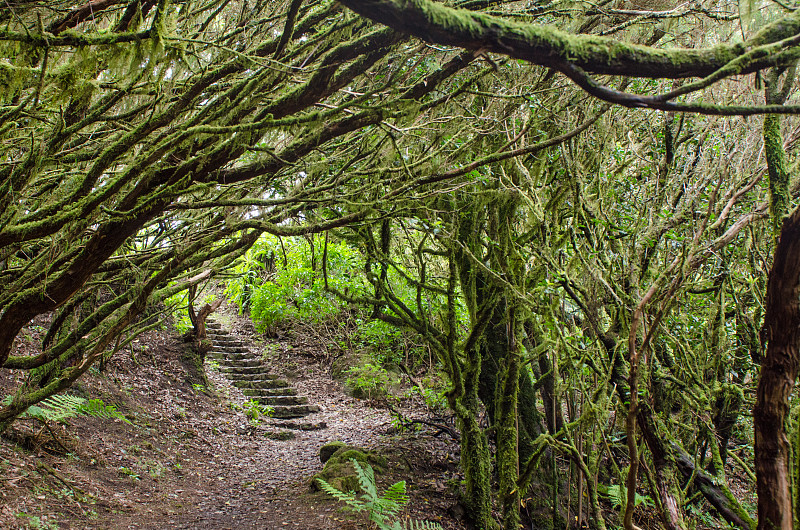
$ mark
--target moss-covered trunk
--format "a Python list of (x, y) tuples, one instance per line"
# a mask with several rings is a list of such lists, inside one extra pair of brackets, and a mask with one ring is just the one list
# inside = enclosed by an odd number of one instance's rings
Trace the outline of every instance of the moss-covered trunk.
[[(499, 407), (497, 390), (500, 379), (500, 372), (509, 357), (518, 354), (513, 352), (508, 333), (503, 308), (499, 307), (494, 313), (485, 333), (482, 351), (483, 362), (480, 377), (480, 397), (486, 408), (491, 422), (495, 425), (499, 420)], [(529, 369), (518, 369), (517, 396), (519, 411), (519, 446), (520, 462), (526, 462), (534, 453), (534, 439), (543, 432), (541, 415), (535, 405), (537, 401), (536, 389)]]
[(479, 404), (477, 388), (477, 378), (467, 376), (464, 386), (464, 394), (453, 408), (456, 412), (461, 433), (461, 461), (465, 476), (465, 502), (469, 516), (475, 527), (488, 530), (495, 527), (495, 523), (492, 517), (492, 501), (491, 478), (492, 471), (491, 460), (488, 444), (485, 434), (478, 421), (479, 415)]
[(519, 470), (518, 427), (518, 400), (521, 358), (519, 343), (515, 339), (518, 327), (513, 308), (508, 314), (508, 325), (510, 346), (500, 378), (496, 398), (497, 420), (497, 462), (500, 500), (503, 519), (502, 525), (504, 530), (518, 530), (520, 523), (520, 494), (518, 486)]
[[(767, 114), (764, 119), (763, 129), (764, 151), (768, 167), (770, 200), (770, 210), (773, 235), (776, 239), (780, 233), (784, 217), (787, 213), (790, 201), (789, 190), (789, 175), (781, 130), (781, 116), (776, 114)], [(778, 85), (784, 69), (772, 69), (766, 78), (765, 99), (766, 104), (782, 105), (786, 100), (795, 76), (795, 67), (791, 67), (787, 74), (782, 89)]]

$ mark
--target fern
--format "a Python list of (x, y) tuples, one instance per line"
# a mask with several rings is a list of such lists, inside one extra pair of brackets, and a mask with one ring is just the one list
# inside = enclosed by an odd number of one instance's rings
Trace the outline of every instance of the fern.
[(405, 481), (398, 482), (389, 487), (383, 495), (379, 495), (375, 481), (373, 468), (368, 464), (361, 465), (356, 459), (351, 459), (361, 487), (364, 493), (358, 498), (354, 492), (342, 492), (322, 479), (316, 479), (324, 491), (346, 505), (355, 512), (367, 511), (370, 521), (376, 523), (380, 530), (443, 530), (439, 524), (427, 521), (406, 521), (402, 523), (395, 520), (392, 525), (387, 520), (396, 518), (399, 512), (410, 500), (406, 492), (406, 485)]
[(406, 485), (405, 481), (401, 481), (390, 486), (384, 494), (384, 498), (391, 502), (395, 503), (399, 506), (404, 506), (409, 503), (409, 498), (406, 493)]
[(408, 520), (403, 523), (397, 522), (391, 528), (391, 530), (443, 530), (443, 527), (438, 523), (430, 521)]
[(119, 411), (117, 409), (115, 405), (106, 405), (102, 399), (88, 399), (83, 404), (78, 411), (81, 414), (106, 419), (119, 419), (126, 423), (131, 424), (131, 422)]
[(317, 477), (317, 481), (322, 489), (324, 491), (339, 501), (347, 504), (353, 511), (358, 512), (362, 511), (366, 509), (365, 503), (359, 500), (353, 492), (344, 492), (334, 487), (323, 479)]
[(356, 459), (350, 459), (356, 471), (361, 487), (364, 492), (362, 496), (365, 506), (369, 514), (370, 520), (376, 523), (382, 528), (386, 523), (386, 519), (394, 517), (409, 500), (405, 492), (405, 482), (401, 481), (391, 486), (383, 496), (379, 495), (375, 481), (373, 468), (366, 463), (363, 468)]
[[(627, 488), (623, 485), (612, 485), (610, 486), (599, 486), (598, 491), (608, 497), (613, 507), (624, 507), (627, 503)], [(647, 506), (651, 506), (653, 502), (649, 496), (642, 496), (637, 492), (635, 495), (635, 505), (638, 506), (643, 503)]]
[[(71, 395), (52, 395), (35, 405), (30, 406), (19, 416), (23, 418), (33, 418), (45, 422), (51, 421), (60, 422), (76, 416), (91, 416), (106, 419), (118, 418), (127, 423), (131, 422), (112, 405), (107, 405), (100, 399), (87, 399)], [(12, 396), (7, 396), (3, 401), (3, 405), (9, 405), (12, 401)]]

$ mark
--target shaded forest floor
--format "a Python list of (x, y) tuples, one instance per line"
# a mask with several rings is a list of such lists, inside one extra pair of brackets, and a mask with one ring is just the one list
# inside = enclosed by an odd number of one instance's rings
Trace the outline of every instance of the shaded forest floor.
[[(307, 420), (324, 421), (328, 427), (314, 431), (298, 431), (292, 440), (269, 439), (270, 426), (252, 424), (238, 406), (247, 399), (218, 372), (208, 370), (212, 391), (192, 384), (181, 356), (183, 345), (167, 332), (149, 332), (112, 358), (102, 372), (93, 369), (72, 392), (116, 405), (130, 421), (78, 417), (66, 425), (52, 425), (52, 433), (33, 419), (15, 425), (16, 441), (0, 438), (0, 528), (281, 529), (366, 529), (365, 519), (342, 511), (339, 503), (310, 488), (311, 477), (322, 469), (318, 448), (333, 440), (379, 451), (389, 462), (387, 473), (377, 480), (383, 486), (405, 479), (411, 498), (406, 515), (440, 522), (447, 530), (464, 526), (448, 514), (457, 503), (458, 445), (446, 436), (435, 437), (432, 430), (399, 432), (387, 410), (347, 396), (340, 381), (334, 380), (319, 345), (297, 334), (261, 343), (247, 321), (226, 312), (218, 321), (244, 340), (255, 340), (255, 349), (263, 352), (274, 373), (289, 380), (299, 392), (324, 409)], [(33, 348), (44, 328), (33, 326), (17, 346), (18, 351)], [(404, 411), (410, 417), (425, 417), (426, 411), (409, 403)], [(0, 374), (0, 392), (8, 393), (11, 374)]]

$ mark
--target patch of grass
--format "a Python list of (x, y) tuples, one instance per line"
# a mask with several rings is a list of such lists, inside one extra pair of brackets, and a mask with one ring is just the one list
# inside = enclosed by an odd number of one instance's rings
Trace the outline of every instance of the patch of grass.
[(119, 470), (120, 474), (123, 475), (127, 476), (135, 480), (140, 480), (140, 475), (130, 468), (129, 468), (125, 466), (121, 466), (118, 470)]
[(59, 526), (56, 522), (48, 520), (45, 516), (41, 516), (30, 515), (23, 512), (17, 512), (17, 517), (24, 520), (29, 528), (37, 530), (58, 530)]

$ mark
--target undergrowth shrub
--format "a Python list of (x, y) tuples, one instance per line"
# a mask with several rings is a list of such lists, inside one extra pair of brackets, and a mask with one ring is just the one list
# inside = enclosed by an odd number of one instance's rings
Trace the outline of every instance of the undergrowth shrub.
[(354, 341), (367, 351), (377, 363), (385, 367), (419, 364), (425, 357), (425, 348), (413, 340), (417, 335), (380, 320), (373, 319), (360, 321), (355, 333)]
[(352, 393), (354, 397), (372, 399), (387, 398), (390, 394), (390, 386), (393, 382), (393, 379), (388, 371), (383, 367), (368, 362), (366, 363), (357, 365), (345, 371), (346, 376), (346, 384)]
[[(387, 398), (400, 381), (397, 368), (417, 374), (436, 370), (436, 360), (422, 338), (414, 331), (404, 329), (372, 317), (372, 307), (357, 307), (343, 301), (334, 292), (357, 298), (368, 298), (374, 295), (374, 288), (367, 280), (365, 259), (360, 250), (343, 241), (329, 237), (326, 245), (324, 236), (298, 237), (283, 237), (264, 235), (235, 265), (233, 277), (227, 282), (225, 294), (243, 312), (249, 312), (256, 329), (262, 333), (275, 333), (279, 327), (291, 326), (296, 332), (303, 333), (322, 345), (321, 354), (333, 363), (336, 359), (343, 366), (335, 371), (343, 375), (354, 396), (374, 399)], [(444, 296), (428, 292), (418, 297), (417, 286), (407, 279), (415, 277), (403, 269), (400, 263), (386, 270), (392, 285), (392, 295), (409, 307), (428, 315), (432, 320), (443, 318), (446, 313), (446, 300)], [(445, 401), (439, 384), (418, 391), (431, 409), (440, 409)], [(463, 304), (458, 304), (456, 318), (466, 331), (469, 318)], [(325, 255), (325, 274), (323, 274), (323, 255)], [(374, 269), (371, 274), (378, 274), (380, 269)]]
[(249, 423), (253, 426), (257, 426), (266, 419), (271, 417), (274, 412), (274, 408), (269, 405), (262, 405), (256, 399), (251, 399), (240, 405), (233, 404), (232, 409), (241, 412), (248, 418)]
[[(283, 242), (274, 236), (263, 236), (235, 267), (235, 276), (228, 284), (225, 292), (227, 297), (239, 307), (242, 312), (249, 310), (257, 330), (264, 332), (283, 321), (298, 320), (321, 322), (334, 317), (346, 308), (346, 303), (325, 289), (322, 268), (322, 258), (324, 250), (324, 237), (313, 237), (310, 242), (302, 238), (283, 238)], [(327, 263), (328, 285), (332, 288), (348, 294), (360, 294), (366, 286), (359, 273), (364, 261), (357, 250), (343, 242), (329, 241), (327, 251)]]
[(345, 503), (348, 509), (358, 513), (363, 511), (367, 512), (369, 520), (377, 525), (380, 530), (443, 530), (440, 524), (428, 521), (399, 520), (398, 515), (402, 508), (407, 505), (410, 499), (407, 494), (405, 481), (398, 482), (389, 487), (383, 494), (379, 494), (375, 480), (373, 468), (368, 463), (360, 464), (354, 457), (351, 461), (356, 472), (363, 494), (359, 496), (352, 492), (344, 492), (334, 487), (320, 477), (317, 480), (322, 490), (338, 500)]
[(412, 390), (422, 398), (426, 406), (433, 412), (442, 412), (448, 409), (449, 405), (445, 394), (449, 386), (443, 379), (434, 375), (430, 375), (423, 378), (421, 382), (421, 386), (415, 386)]

